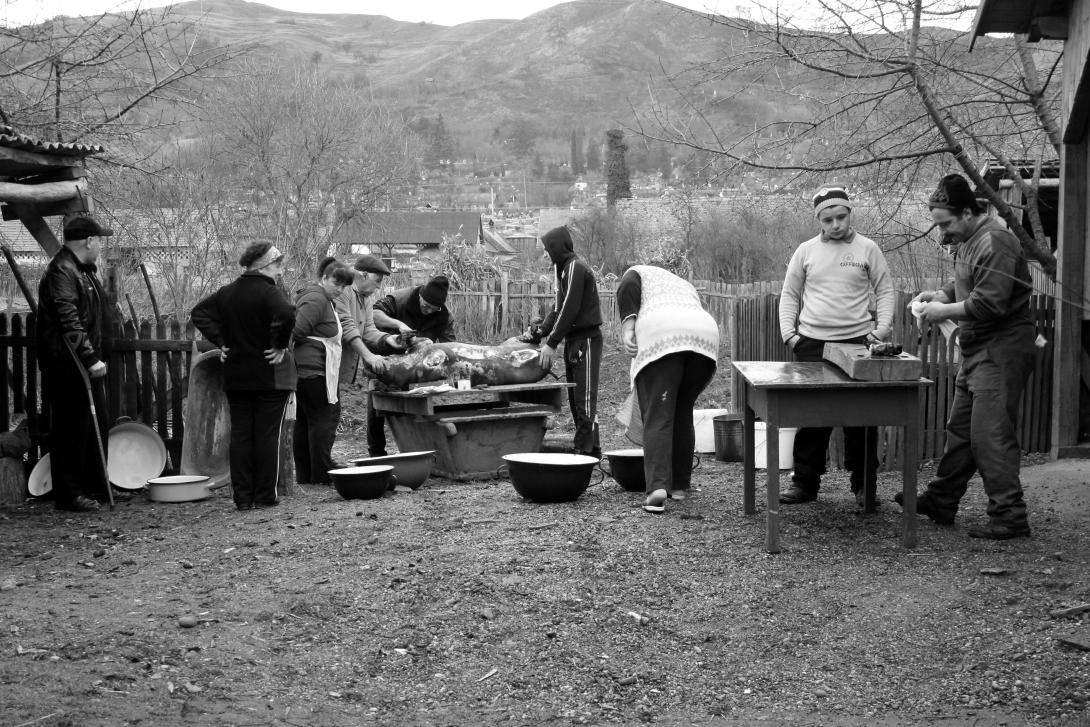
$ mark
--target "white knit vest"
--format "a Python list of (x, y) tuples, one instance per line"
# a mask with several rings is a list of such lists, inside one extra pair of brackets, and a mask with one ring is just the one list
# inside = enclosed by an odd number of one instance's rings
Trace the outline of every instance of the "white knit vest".
[(719, 330), (715, 319), (703, 309), (698, 292), (691, 284), (659, 267), (639, 265), (632, 268), (640, 275), (642, 295), (635, 328), (638, 351), (631, 364), (630, 377), (633, 384), (637, 374), (644, 366), (669, 354), (685, 351), (695, 352), (717, 361), (719, 341)]

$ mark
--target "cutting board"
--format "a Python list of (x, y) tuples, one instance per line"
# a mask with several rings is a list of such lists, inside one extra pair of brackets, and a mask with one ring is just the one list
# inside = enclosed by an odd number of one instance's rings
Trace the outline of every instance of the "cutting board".
[(894, 357), (870, 357), (868, 346), (856, 344), (826, 343), (823, 352), (824, 359), (840, 368), (852, 379), (863, 381), (906, 381), (919, 379), (922, 369), (922, 361), (917, 357), (904, 353)]

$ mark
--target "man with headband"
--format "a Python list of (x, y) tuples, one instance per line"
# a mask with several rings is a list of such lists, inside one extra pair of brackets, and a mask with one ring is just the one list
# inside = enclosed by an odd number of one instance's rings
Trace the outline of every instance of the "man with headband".
[[(895, 294), (886, 261), (880, 248), (874, 241), (856, 232), (852, 226), (852, 202), (844, 187), (821, 188), (812, 198), (816, 218), (820, 225), (820, 234), (801, 244), (790, 259), (780, 299), (779, 314), (781, 336), (800, 362), (822, 362), (825, 342), (871, 344), (886, 339), (891, 333), (895, 302)], [(782, 504), (798, 504), (816, 500), (822, 475), (826, 472), (826, 459), (831, 427), (799, 428), (794, 441), (792, 485), (779, 496)], [(873, 427), (844, 427), (845, 465), (850, 473), (850, 484), (858, 505), (863, 506), (866, 490), (871, 493), (871, 502), (878, 503), (874, 496), (877, 478), (877, 430)], [(877, 300), (876, 320), (872, 317), (870, 307), (872, 296)]]

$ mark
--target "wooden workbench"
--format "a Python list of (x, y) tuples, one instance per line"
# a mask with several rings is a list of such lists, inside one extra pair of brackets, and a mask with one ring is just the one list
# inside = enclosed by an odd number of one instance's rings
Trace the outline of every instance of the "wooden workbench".
[(916, 516), (916, 496), (920, 425), (920, 394), (923, 387), (932, 383), (923, 377), (910, 381), (856, 381), (834, 366), (824, 363), (734, 361), (732, 366), (744, 379), (742, 409), (744, 420), (744, 513), (750, 515), (755, 514), (754, 420), (757, 415), (766, 423), (767, 471), (766, 551), (773, 553), (780, 552), (779, 533), (780, 506), (779, 499), (779, 427), (901, 426), (905, 431), (902, 469), (903, 479), (903, 543), (908, 549), (917, 545)]
[(545, 433), (563, 407), (565, 391), (575, 384), (562, 382), (540, 382), (532, 384), (516, 384), (437, 392), (371, 391), (373, 408), (387, 418), (400, 451), (436, 450), (435, 474), (450, 479), (460, 480), (489, 478), (495, 476), (503, 462), (502, 455), (540, 451)]

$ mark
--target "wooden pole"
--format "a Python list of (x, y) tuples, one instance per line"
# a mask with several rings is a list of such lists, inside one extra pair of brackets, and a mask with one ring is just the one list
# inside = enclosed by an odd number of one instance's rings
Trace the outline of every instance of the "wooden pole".
[(141, 261), (140, 267), (149, 295), (156, 321), (160, 320), (160, 311), (148, 272), (145, 264)]

